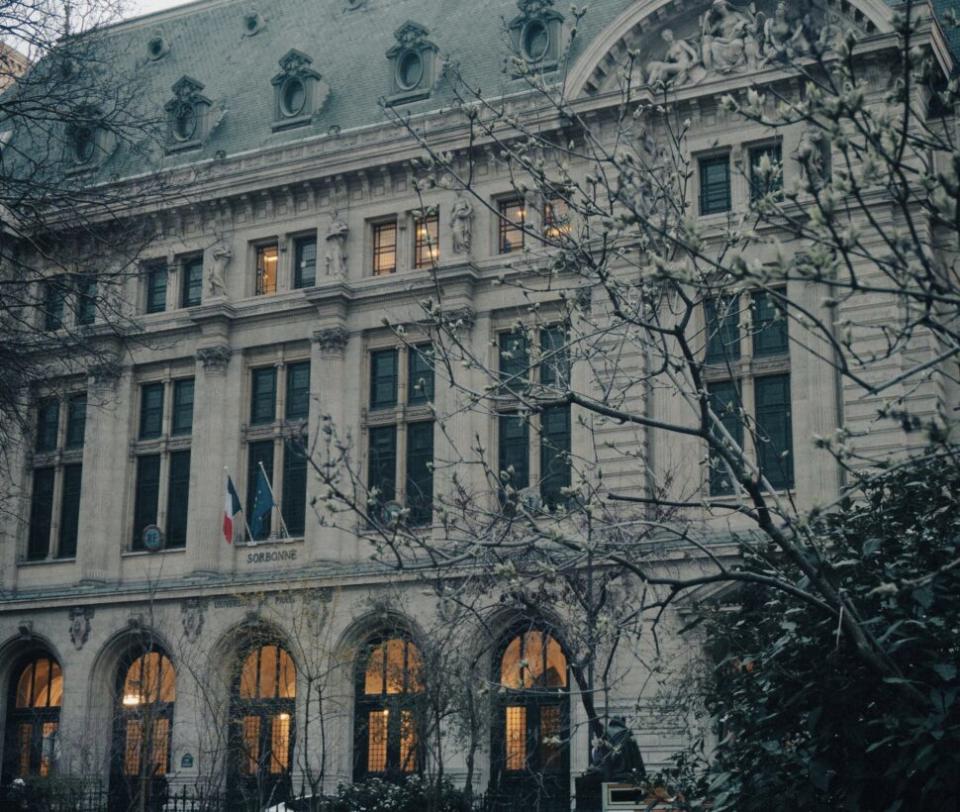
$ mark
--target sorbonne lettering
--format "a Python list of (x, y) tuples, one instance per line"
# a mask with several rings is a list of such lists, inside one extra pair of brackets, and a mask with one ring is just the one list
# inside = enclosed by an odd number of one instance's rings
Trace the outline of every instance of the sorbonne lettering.
[(296, 559), (297, 550), (286, 550), (282, 551), (276, 551), (249, 553), (247, 559), (247, 563), (265, 563), (283, 561), (292, 561)]

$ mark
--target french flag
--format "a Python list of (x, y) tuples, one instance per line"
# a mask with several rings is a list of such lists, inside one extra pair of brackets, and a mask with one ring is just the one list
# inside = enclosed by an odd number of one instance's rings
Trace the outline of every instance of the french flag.
[(231, 478), (228, 473), (226, 483), (225, 506), (223, 520), (223, 532), (225, 540), (228, 544), (232, 544), (234, 536), (234, 517), (241, 511), (241, 503), (234, 485)]

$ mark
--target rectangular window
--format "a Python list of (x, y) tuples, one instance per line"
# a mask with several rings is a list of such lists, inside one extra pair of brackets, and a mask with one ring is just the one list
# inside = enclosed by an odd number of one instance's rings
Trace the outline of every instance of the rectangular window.
[(163, 403), (164, 397), (164, 383), (158, 382), (141, 386), (141, 404), (139, 434), (140, 439), (151, 439), (160, 437), (162, 433)]
[(270, 536), (272, 521), (272, 514), (265, 516), (258, 529), (254, 520), (254, 507), (256, 496), (259, 468), (262, 463), (268, 481), (272, 484), (273, 474), (273, 461), (274, 443), (272, 439), (248, 443), (247, 496), (246, 517), (256, 540), (263, 540)]
[(278, 247), (276, 243), (256, 247), (256, 295), (271, 295), (277, 292)]
[(305, 531), (307, 476), (307, 460), (303, 446), (298, 442), (287, 440), (284, 445), (283, 474), (283, 487), (281, 511), (289, 534), (294, 537), (303, 536)]
[(498, 225), (498, 252), (502, 254), (523, 250), (525, 243), (525, 202), (520, 199), (501, 200), (498, 205), (499, 220)]
[(414, 267), (418, 269), (432, 267), (439, 259), (439, 216), (436, 212), (415, 218), (414, 223), (415, 240), (414, 245)]
[(498, 419), (498, 464), (501, 476), (501, 482), (517, 490), (529, 487), (529, 427), (526, 418), (513, 414), (499, 414)]
[(750, 191), (751, 201), (756, 201), (769, 193), (778, 198), (782, 197), (783, 182), (782, 167), (782, 151), (780, 142), (751, 148), (749, 152), (750, 168)]
[(396, 349), (371, 352), (371, 375), (370, 408), (377, 409), (395, 406), (397, 402), (398, 380), (398, 354)]
[(567, 500), (562, 491), (571, 485), (571, 436), (570, 409), (568, 405), (558, 405), (544, 408), (541, 414), (540, 445), (540, 469), (541, 473), (540, 492), (543, 503), (547, 508), (554, 508)]
[(163, 312), (166, 308), (167, 274), (167, 269), (164, 263), (149, 265), (146, 274), (146, 312), (149, 314)]
[(294, 245), (295, 262), (294, 285), (296, 289), (314, 286), (316, 282), (317, 243), (315, 237), (303, 237), (295, 240)]
[(565, 328), (558, 325), (540, 330), (540, 343), (541, 359), (539, 367), (541, 385), (562, 389), (569, 387), (570, 379), (570, 363), (567, 332)]
[(388, 222), (373, 224), (373, 275), (385, 275), (395, 273), (397, 265), (397, 224), (395, 220)]
[(173, 408), (171, 434), (176, 435), (186, 435), (192, 433), (192, 425), (195, 387), (194, 378), (174, 381)]
[(566, 201), (558, 197), (548, 201), (544, 204), (543, 221), (543, 234), (549, 240), (557, 240), (571, 233), (571, 226), (569, 206)]
[(529, 368), (529, 358), (526, 335), (522, 332), (501, 332), (498, 336), (498, 368), (502, 389), (515, 392), (523, 390), (526, 386)]
[(294, 420), (307, 419), (309, 415), (310, 397), (310, 361), (289, 364), (286, 369), (286, 393), (285, 416), (287, 420)]
[(190, 450), (171, 452), (169, 460), (169, 482), (167, 500), (166, 537), (165, 548), (183, 548), (186, 544), (188, 507), (190, 487), (190, 464), (191, 454)]
[(87, 326), (94, 323), (96, 314), (97, 290), (97, 280), (91, 276), (80, 276), (76, 284), (77, 302), (77, 323), (81, 326)]
[(252, 370), (251, 412), (250, 422), (254, 425), (273, 422), (276, 415), (276, 382), (277, 371), (275, 367), (269, 367)]
[(76, 556), (78, 536), (82, 474), (82, 464), (71, 464), (64, 466), (58, 547), (57, 555), (61, 558), (72, 558)]
[(44, 295), (44, 326), (46, 330), (53, 331), (62, 328), (63, 323), (66, 295), (66, 290), (60, 278), (46, 281)]
[[(741, 401), (737, 384), (731, 380), (709, 384), (708, 391), (711, 408), (718, 417), (723, 426), (739, 447), (743, 448), (743, 423), (741, 417)], [(711, 449), (708, 462), (709, 468), (709, 489), (711, 495), (726, 495), (734, 493), (735, 487), (729, 466)]]
[(60, 405), (57, 399), (46, 399), (40, 402), (38, 409), (36, 444), (36, 452), (48, 452), (56, 450), (58, 442)]
[(201, 305), (203, 285), (203, 255), (185, 259), (182, 269), (181, 307), (189, 307)]
[(758, 357), (786, 354), (789, 350), (788, 339), (788, 325), (786, 315), (777, 296), (765, 291), (753, 292), (751, 304), (752, 310), (753, 356)]
[(410, 423), (407, 428), (406, 493), (406, 506), (409, 511), (409, 524), (416, 526), (430, 523), (432, 519), (434, 428), (433, 422)]
[(704, 300), (706, 339), (707, 345), (705, 359), (706, 363), (726, 363), (739, 359), (741, 354), (738, 298), (734, 296), (713, 298)]
[(409, 405), (425, 404), (434, 399), (434, 360), (432, 344), (421, 344), (409, 349), (408, 356), (408, 388), (407, 399)]
[(368, 484), (371, 490), (377, 489), (377, 500), (380, 505), (395, 499), (396, 491), (396, 426), (391, 426), (373, 428), (369, 429), (369, 463)]
[(67, 420), (65, 444), (67, 449), (83, 448), (84, 442), (87, 399), (85, 394), (71, 396), (67, 402)]
[(700, 214), (705, 215), (722, 212), (729, 211), (731, 207), (729, 154), (700, 159), (699, 164), (700, 192)]
[(137, 550), (143, 550), (143, 531), (145, 527), (156, 524), (160, 486), (160, 476), (161, 454), (138, 456), (137, 461), (132, 549)]
[(28, 560), (42, 560), (48, 557), (52, 522), (55, 468), (39, 468), (33, 471), (33, 487), (31, 501), (30, 522), (27, 553)]
[(789, 374), (755, 378), (755, 394), (758, 467), (774, 489), (792, 488), (794, 484), (790, 382)]

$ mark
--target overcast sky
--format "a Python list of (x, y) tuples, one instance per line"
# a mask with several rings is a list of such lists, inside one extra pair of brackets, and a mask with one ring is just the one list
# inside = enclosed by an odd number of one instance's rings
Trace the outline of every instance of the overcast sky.
[(125, 16), (128, 17), (140, 16), (146, 14), (184, 4), (187, 0), (128, 0), (128, 10)]

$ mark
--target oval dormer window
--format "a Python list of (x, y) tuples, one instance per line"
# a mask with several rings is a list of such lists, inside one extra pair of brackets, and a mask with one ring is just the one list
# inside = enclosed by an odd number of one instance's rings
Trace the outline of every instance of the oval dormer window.
[(197, 129), (198, 118), (196, 108), (190, 104), (182, 104), (177, 110), (174, 120), (174, 135), (177, 140), (183, 142), (191, 140), (194, 136)]
[(93, 159), (96, 145), (94, 129), (88, 126), (78, 126), (74, 131), (72, 144), (75, 161), (82, 164), (88, 163)]
[(397, 84), (403, 90), (411, 90), (417, 88), (420, 84), (423, 78), (424, 72), (424, 66), (420, 54), (415, 51), (408, 51), (402, 55), (397, 65)]
[(550, 45), (550, 34), (545, 24), (539, 20), (530, 20), (523, 27), (521, 39), (524, 57), (531, 62), (539, 62), (547, 55)]
[(281, 99), (282, 111), (285, 116), (290, 117), (297, 116), (303, 111), (306, 101), (306, 90), (303, 80), (297, 77), (289, 77), (283, 84), (281, 94)]

